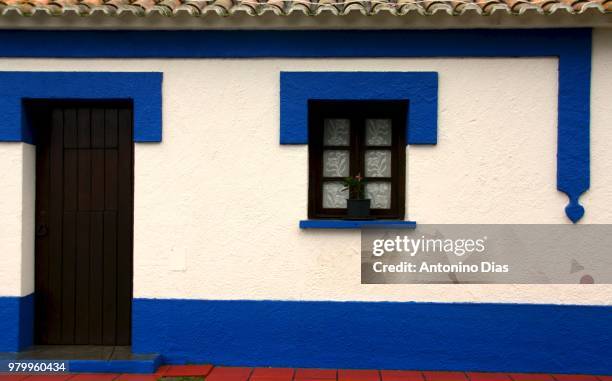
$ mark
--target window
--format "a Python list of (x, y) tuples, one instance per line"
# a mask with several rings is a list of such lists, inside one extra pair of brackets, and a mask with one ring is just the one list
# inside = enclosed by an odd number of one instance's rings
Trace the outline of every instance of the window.
[(309, 218), (343, 218), (346, 214), (346, 201), (348, 194), (342, 182), (343, 178), (360, 174), (366, 178), (365, 194), (371, 200), (371, 218), (386, 219), (404, 219), (405, 199), (405, 129), (408, 103), (404, 101), (309, 101)]

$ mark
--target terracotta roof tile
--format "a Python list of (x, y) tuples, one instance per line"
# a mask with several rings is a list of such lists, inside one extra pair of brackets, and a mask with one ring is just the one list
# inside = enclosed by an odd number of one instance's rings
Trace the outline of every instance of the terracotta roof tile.
[(226, 16), (242, 13), (255, 16), (270, 12), (279, 15), (288, 15), (295, 12), (310, 15), (329, 13), (336, 15), (343, 15), (354, 12), (369, 15), (388, 12), (393, 15), (403, 15), (410, 14), (431, 15), (440, 12), (456, 15), (473, 12), (483, 15), (490, 15), (497, 12), (519, 15), (529, 11), (544, 14), (552, 14), (558, 12), (565, 12), (571, 14), (579, 14), (592, 10), (604, 13), (612, 13), (612, 0), (0, 0), (0, 16), (15, 13), (26, 16), (39, 12), (55, 15), (60, 15), (71, 12), (84, 16), (99, 12), (109, 15), (128, 13), (140, 16), (155, 14), (171, 16), (181, 13), (187, 13), (194, 16), (202, 16), (210, 13)]

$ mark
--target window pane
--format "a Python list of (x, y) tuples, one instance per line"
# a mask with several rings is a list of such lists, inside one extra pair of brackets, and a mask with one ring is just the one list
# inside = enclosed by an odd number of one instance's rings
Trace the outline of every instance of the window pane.
[(392, 142), (392, 125), (390, 119), (366, 119), (366, 145), (386, 146), (390, 146)]
[(365, 188), (366, 198), (369, 198), (371, 201), (371, 209), (389, 209), (391, 206), (391, 182), (367, 182)]
[(391, 177), (391, 151), (387, 150), (368, 150), (365, 154), (365, 177)]
[(325, 150), (323, 154), (323, 177), (347, 177), (349, 174), (349, 150)]
[(329, 146), (348, 146), (350, 141), (350, 119), (324, 119), (324, 145)]
[(323, 208), (346, 208), (348, 195), (348, 190), (343, 190), (345, 187), (342, 182), (323, 182)]

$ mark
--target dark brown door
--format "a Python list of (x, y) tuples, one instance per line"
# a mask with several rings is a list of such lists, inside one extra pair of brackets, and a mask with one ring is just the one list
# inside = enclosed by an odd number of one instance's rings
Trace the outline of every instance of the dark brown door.
[(36, 344), (60, 344), (129, 345), (131, 338), (132, 265), (133, 217), (133, 161), (132, 110), (130, 104), (106, 103), (53, 103), (32, 108), (32, 119), (37, 132), (36, 215), (36, 298)]

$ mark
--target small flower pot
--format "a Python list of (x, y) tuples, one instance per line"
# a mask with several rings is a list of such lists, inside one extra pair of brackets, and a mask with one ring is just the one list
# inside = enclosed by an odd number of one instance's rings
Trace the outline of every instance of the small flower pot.
[(366, 219), (370, 217), (370, 209), (371, 199), (347, 199), (347, 219)]

